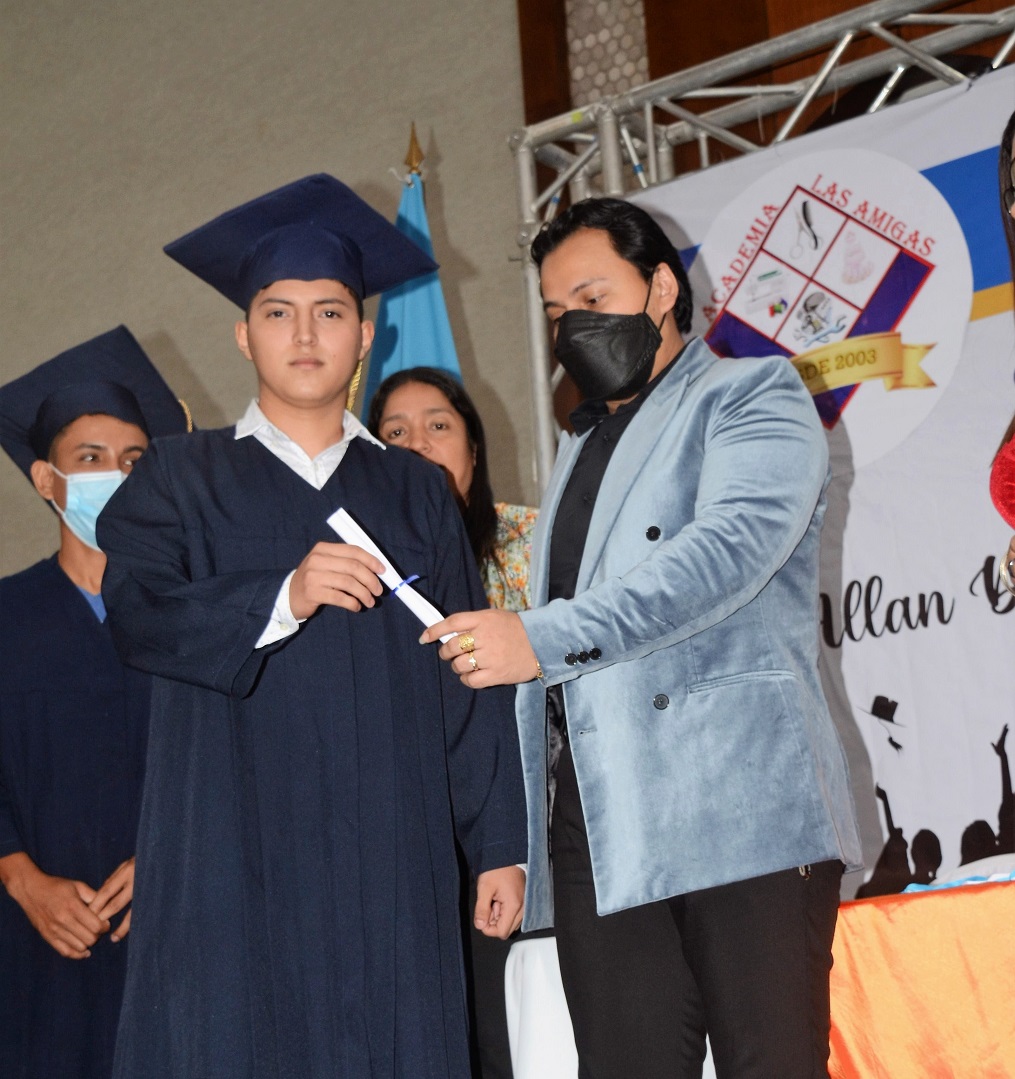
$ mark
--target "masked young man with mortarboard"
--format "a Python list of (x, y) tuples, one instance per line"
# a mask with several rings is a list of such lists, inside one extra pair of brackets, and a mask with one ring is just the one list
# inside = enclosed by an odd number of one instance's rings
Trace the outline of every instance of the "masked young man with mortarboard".
[(122, 326), (66, 352), (0, 389), (0, 443), (60, 517), (59, 553), (0, 582), (0, 657), (0, 879), (6, 891), (0, 891), (0, 1074), (6, 1079), (109, 1079), (116, 1031), (126, 968), (131, 893), (150, 704), (150, 678), (123, 666), (115, 651), (99, 591), (106, 561), (94, 537), (96, 516), (147, 447), (151, 436), (185, 432), (188, 416), (129, 332)]
[(428, 258), (340, 182), (320, 174), (289, 185), (227, 213), (166, 248), (170, 255), (244, 309), (236, 341), (257, 372), (259, 396), (236, 426), (164, 442), (148, 455), (103, 515), (98, 536), (110, 559), (103, 591), (117, 642), (126, 661), (155, 675), (147, 787), (139, 834), (135, 924), (115, 1070), (120, 1079), (259, 1077), (464, 1077), (469, 1071), (454, 842), (457, 836), (478, 879), (477, 924), (492, 935), (507, 936), (520, 922), (526, 851), (524, 801), (511, 691), (475, 695), (418, 644), (420, 624), (377, 578), (383, 564), (357, 547), (337, 543), (326, 519), (341, 506), (358, 520), (402, 575), (419, 575), (418, 589), (447, 611), (485, 602), (461, 520), (441, 471), (412, 453), (382, 446), (344, 409), (350, 383), (372, 340), (373, 326), (361, 318), (364, 297), (436, 268)]

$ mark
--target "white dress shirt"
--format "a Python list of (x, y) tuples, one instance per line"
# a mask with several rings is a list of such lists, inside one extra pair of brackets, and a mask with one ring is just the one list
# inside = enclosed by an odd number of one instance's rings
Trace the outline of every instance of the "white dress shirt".
[[(252, 400), (243, 416), (235, 426), (235, 438), (253, 437), (301, 478), (318, 490), (322, 489), (341, 463), (353, 438), (361, 437), (384, 449), (385, 445), (369, 432), (354, 414), (348, 411), (344, 413), (342, 439), (312, 458), (293, 440), (265, 417), (256, 400)], [(279, 640), (295, 632), (303, 620), (296, 619), (292, 612), (289, 599), (289, 590), (295, 568), (286, 577), (276, 599), (270, 620), (255, 647), (260, 648)]]

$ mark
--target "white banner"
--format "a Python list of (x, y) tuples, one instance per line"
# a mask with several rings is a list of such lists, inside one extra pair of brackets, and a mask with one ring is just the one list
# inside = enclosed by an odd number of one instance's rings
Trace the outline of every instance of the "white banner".
[(1015, 70), (1009, 70), (833, 127), (647, 191), (632, 199), (657, 217), (685, 256), (695, 294), (696, 330), (724, 355), (784, 354), (797, 365), (828, 431), (834, 470), (823, 542), (821, 589), (822, 661), (826, 691), (849, 756), (869, 872), (881, 858), (873, 890), (897, 891), (911, 880), (943, 875), (973, 858), (998, 853), (1015, 822), (1006, 763), (1015, 759), (1015, 732), (1003, 743), (1004, 725), (1015, 722), (1015, 601), (998, 586), (997, 563), (1011, 536), (988, 499), (989, 464), (1015, 407), (1015, 338), (1009, 265), (998, 211), (997, 168), (999, 135), (1015, 103)]

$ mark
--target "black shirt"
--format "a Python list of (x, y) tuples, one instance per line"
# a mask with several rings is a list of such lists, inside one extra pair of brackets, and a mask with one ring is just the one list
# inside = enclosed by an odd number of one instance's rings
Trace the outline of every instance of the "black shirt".
[(599, 490), (609, 462), (622, 435), (644, 402), (678, 361), (682, 352), (682, 348), (675, 358), (646, 385), (636, 397), (620, 406), (611, 414), (605, 401), (585, 401), (572, 412), (570, 419), (577, 435), (591, 430), (577, 458), (555, 514), (551, 536), (548, 572), (548, 600), (573, 598), (588, 531)]
[[(637, 396), (610, 412), (605, 401), (594, 400), (582, 402), (569, 416), (577, 435), (591, 430), (574, 465), (556, 512), (551, 532), (548, 574), (548, 600), (573, 598), (595, 503), (609, 462), (623, 433), (645, 401), (678, 361), (683, 351), (683, 347), (675, 358), (646, 385)], [(548, 688), (547, 706), (550, 723), (550, 775), (554, 774), (559, 753), (559, 741), (554, 736), (553, 727), (566, 738), (566, 721), (562, 691), (559, 685)], [(568, 656), (568, 663), (590, 658), (588, 653), (582, 652), (577, 656)]]

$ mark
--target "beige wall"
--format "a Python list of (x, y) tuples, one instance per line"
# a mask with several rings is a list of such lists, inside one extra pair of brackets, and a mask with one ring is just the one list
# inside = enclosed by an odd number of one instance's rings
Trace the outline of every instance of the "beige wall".
[[(393, 219), (401, 190), (387, 169), (402, 164), (413, 119), (425, 151), (429, 216), (463, 371), (489, 428), (496, 494), (511, 500), (532, 498), (529, 397), (518, 256), (513, 162), (505, 138), (523, 119), (515, 1), (511, 0), (290, 0), (283, 4), (238, 0), (168, 3), (151, 0), (38, 0), (31, 4), (1, 0), (0, 282), (3, 305), (0, 381), (8, 381), (65, 348), (125, 322), (205, 428), (235, 421), (253, 392), (251, 371), (231, 342), (236, 309), (162, 255), (160, 246), (226, 208), (310, 172), (331, 171)], [(54, 518), (6, 456), (0, 454), (0, 574), (12, 573), (51, 552), (58, 537)]]

